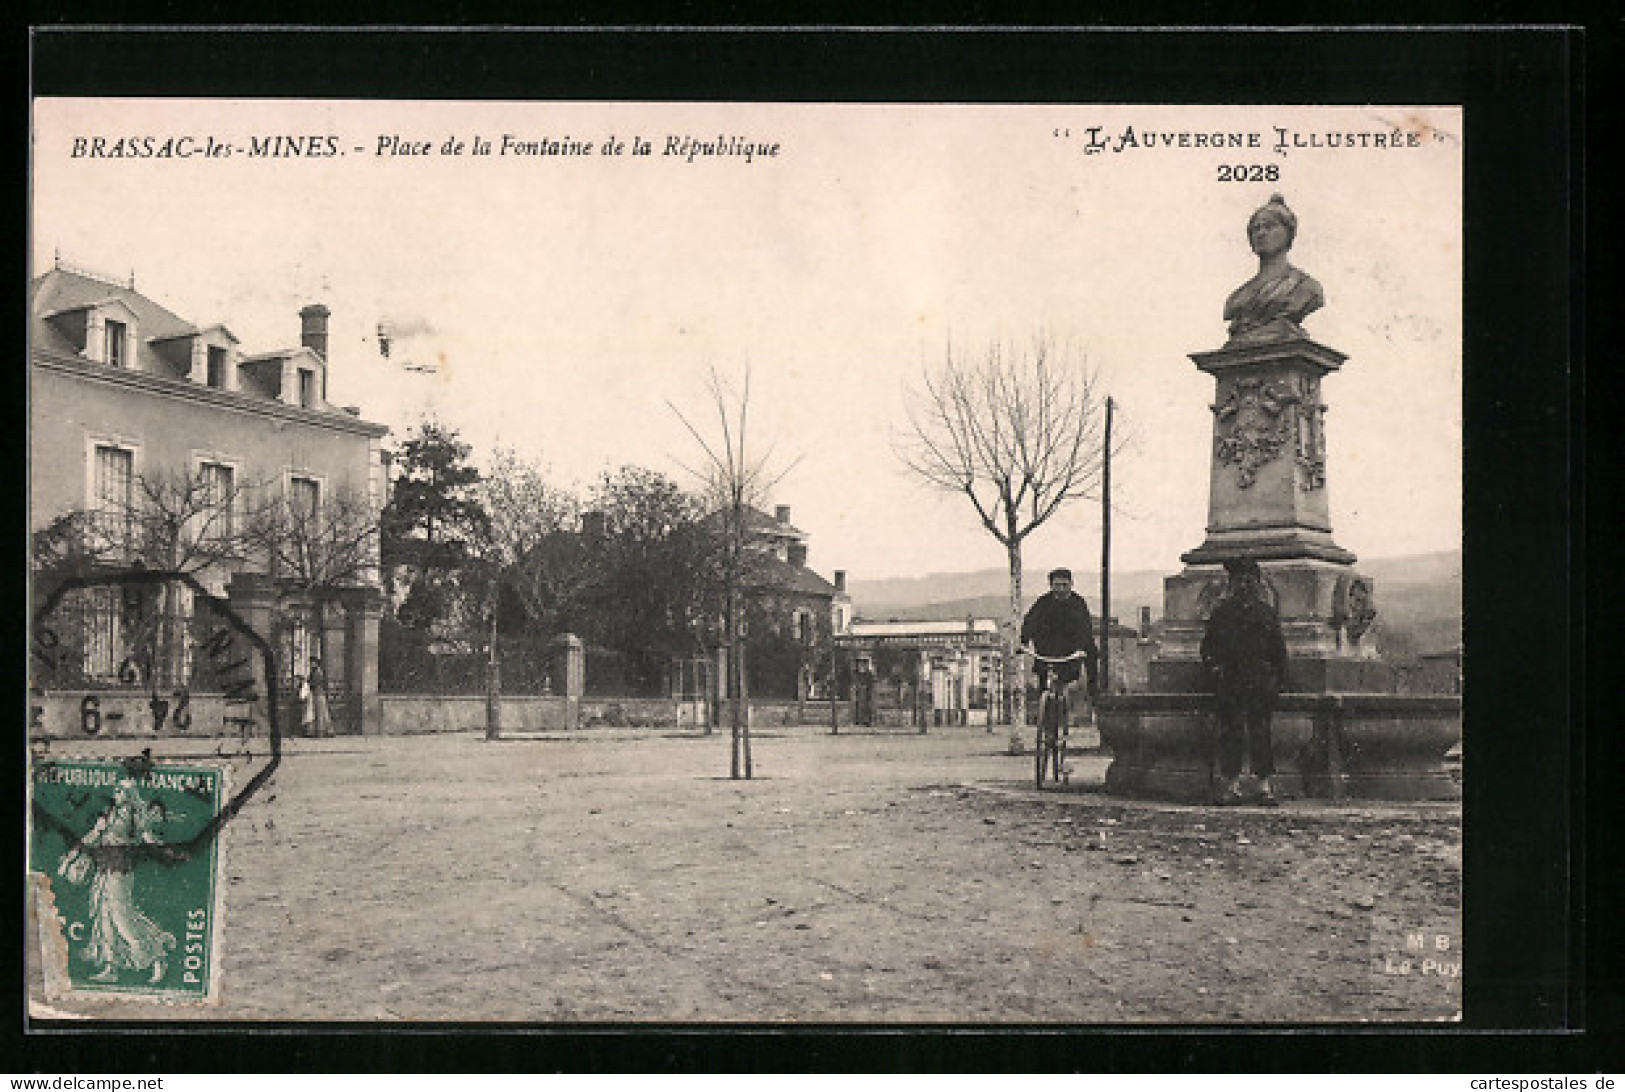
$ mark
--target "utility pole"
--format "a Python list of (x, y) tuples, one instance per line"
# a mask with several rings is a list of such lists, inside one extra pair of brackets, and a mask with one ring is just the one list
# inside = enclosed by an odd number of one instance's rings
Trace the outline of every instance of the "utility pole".
[(1102, 489), (1102, 519), (1101, 584), (1100, 598), (1102, 622), (1102, 638), (1100, 650), (1100, 672), (1102, 693), (1110, 693), (1110, 550), (1111, 543), (1110, 486), (1112, 421), (1114, 405), (1113, 399), (1108, 396), (1105, 401)]
[(502, 730), (501, 715), (500, 663), (498, 649), (497, 585), (493, 579), (491, 597), (488, 657), (486, 671), (486, 684), (487, 718), (486, 733), (487, 739), (499, 739)]
[(830, 654), (830, 669), (828, 679), (830, 711), (830, 727), (832, 735), (838, 734), (838, 700), (837, 689), (839, 676), (837, 659), (838, 649), (833, 645), (833, 636)]

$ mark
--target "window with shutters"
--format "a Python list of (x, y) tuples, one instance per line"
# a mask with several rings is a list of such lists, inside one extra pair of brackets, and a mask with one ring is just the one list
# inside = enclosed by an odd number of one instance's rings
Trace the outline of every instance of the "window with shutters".
[(204, 496), (205, 521), (203, 532), (205, 538), (217, 544), (223, 544), (232, 538), (236, 531), (236, 513), (234, 509), (235, 475), (234, 468), (228, 464), (206, 461), (201, 463), (199, 472)]
[(109, 444), (96, 444), (93, 449), (94, 469), (92, 502), (97, 530), (116, 548), (127, 547), (133, 538), (134, 520), (134, 451)]
[(296, 517), (307, 521), (314, 519), (320, 505), (320, 483), (312, 478), (293, 476), (290, 480), (290, 505)]
[(208, 346), (207, 351), (206, 376), (207, 385), (212, 388), (219, 389), (225, 389), (227, 372), (227, 350), (219, 346)]

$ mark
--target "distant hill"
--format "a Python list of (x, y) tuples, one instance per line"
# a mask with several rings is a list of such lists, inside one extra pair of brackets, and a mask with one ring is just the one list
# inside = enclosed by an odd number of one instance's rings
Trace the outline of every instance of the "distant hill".
[[(1004, 569), (991, 568), (972, 572), (930, 574), (923, 576), (849, 581), (849, 590), (857, 610), (866, 617), (880, 618), (889, 613), (918, 618), (910, 612), (932, 605), (946, 605), (958, 602), (991, 599), (1002, 603), (1007, 595), (1007, 573)], [(1114, 590), (1119, 586), (1156, 586), (1159, 602), (1162, 573), (1149, 571), (1131, 572), (1113, 572)], [(1030, 570), (1023, 573), (1024, 589), (1030, 597), (1047, 589), (1046, 570)], [(1092, 597), (1098, 588), (1098, 574), (1074, 569), (1076, 586)]]
[[(1459, 550), (1386, 558), (1361, 559), (1356, 568), (1374, 580), (1382, 649), (1397, 654), (1444, 650), (1461, 644), (1461, 554)], [(859, 617), (868, 620), (908, 619), (955, 620), (971, 616), (1004, 618), (1007, 608), (1007, 575), (1003, 570), (991, 569), (965, 573), (936, 574), (920, 577), (850, 581), (849, 590)], [(1149, 606), (1153, 620), (1162, 616), (1163, 579), (1168, 573), (1142, 570), (1113, 573), (1111, 614), (1124, 624), (1136, 627), (1141, 606)], [(1076, 587), (1098, 608), (1099, 573), (1074, 570)], [(1048, 588), (1044, 571), (1029, 571), (1022, 576), (1026, 605)]]

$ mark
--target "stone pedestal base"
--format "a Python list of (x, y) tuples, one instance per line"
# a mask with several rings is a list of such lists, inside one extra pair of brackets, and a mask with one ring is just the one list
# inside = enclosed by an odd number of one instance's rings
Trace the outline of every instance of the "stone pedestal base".
[[(1264, 583), (1277, 608), (1289, 657), (1295, 660), (1335, 660), (1376, 661), (1378, 648), (1367, 627), (1375, 613), (1374, 583), (1347, 565), (1314, 559), (1300, 558), (1259, 563)], [(1158, 660), (1196, 662), (1208, 618), (1227, 588), (1227, 576), (1221, 564), (1188, 565), (1180, 574), (1165, 578), (1164, 602), (1166, 606)], [(1151, 689), (1178, 692), (1190, 687), (1159, 680), (1158, 661), (1152, 661)], [(1361, 686), (1288, 686), (1313, 692), (1325, 689), (1366, 689)]]
[[(1299, 657), (1289, 659), (1282, 692), (1314, 695), (1335, 693), (1392, 694), (1399, 688), (1400, 674), (1393, 666), (1380, 660), (1362, 659)], [(1148, 690), (1155, 693), (1207, 695), (1211, 687), (1211, 680), (1199, 660), (1158, 658), (1148, 664)]]
[[(1277, 768), (1273, 784), (1279, 797), (1413, 801), (1460, 799), (1460, 788), (1445, 764), (1445, 755), (1460, 739), (1460, 698), (1452, 696), (1403, 696), (1380, 694), (1286, 694), (1281, 697), (1272, 725), (1273, 752)], [(1105, 788), (1115, 794), (1192, 803), (1212, 802), (1221, 784), (1216, 758), (1216, 720), (1209, 695), (1153, 693), (1100, 698), (1096, 705), (1102, 742), (1113, 753)]]

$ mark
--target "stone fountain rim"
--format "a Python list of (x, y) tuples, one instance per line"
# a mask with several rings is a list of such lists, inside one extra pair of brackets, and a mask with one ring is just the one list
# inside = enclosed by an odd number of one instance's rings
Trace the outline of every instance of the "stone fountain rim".
[[(1279, 695), (1275, 708), (1277, 712), (1335, 712), (1380, 713), (1389, 712), (1459, 714), (1463, 708), (1461, 695), (1429, 694), (1414, 695), (1352, 692), (1302, 693), (1289, 692)], [(1094, 703), (1099, 712), (1145, 712), (1210, 710), (1215, 699), (1211, 693), (1154, 692), (1102, 696)]]

